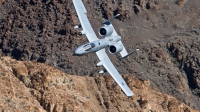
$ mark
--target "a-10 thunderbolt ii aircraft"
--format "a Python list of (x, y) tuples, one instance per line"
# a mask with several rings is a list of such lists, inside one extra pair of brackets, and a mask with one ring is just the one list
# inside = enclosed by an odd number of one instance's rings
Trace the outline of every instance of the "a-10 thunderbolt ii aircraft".
[[(120, 53), (122, 57), (123, 58), (128, 56), (139, 49), (135, 50), (128, 54), (126, 50), (121, 41), (121, 37), (117, 34), (113, 26), (110, 21), (111, 19), (115, 18), (120, 15), (119, 14), (110, 19), (107, 20), (103, 22), (104, 26), (99, 29), (99, 31), (98, 31), (100, 36), (105, 37), (102, 39), (98, 39), (94, 31), (91, 26), (86, 14), (87, 14), (86, 8), (84, 6), (82, 0), (73, 0), (73, 3), (75, 7), (80, 23), (80, 24), (74, 27), (75, 29), (78, 28), (82, 28), (83, 30), (79, 32), (79, 35), (86, 35), (86, 36), (89, 41), (89, 43), (83, 45), (75, 49), (74, 54), (79, 56), (91, 52), (95, 52), (98, 57), (100, 61), (97, 64), (97, 66), (104, 66), (104, 67), (110, 74), (121, 88), (128, 97), (132, 97), (134, 95), (133, 93), (127, 85), (123, 78), (122, 77), (116, 69), (110, 60), (105, 51), (105, 48), (108, 47), (108, 51), (112, 54)], [(104, 73), (104, 70), (102, 70), (98, 73)]]

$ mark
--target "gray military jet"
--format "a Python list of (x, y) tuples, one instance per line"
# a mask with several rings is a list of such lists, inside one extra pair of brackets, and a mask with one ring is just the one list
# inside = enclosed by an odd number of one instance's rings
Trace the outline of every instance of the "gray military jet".
[[(108, 51), (112, 54), (120, 53), (123, 59), (139, 49), (137, 49), (128, 54), (124, 46), (121, 41), (121, 37), (117, 34), (111, 22), (109, 21), (114, 18), (115, 18), (121, 14), (118, 14), (112, 18), (107, 20), (103, 22), (104, 26), (100, 28), (98, 32), (100, 36), (105, 37), (102, 39), (97, 38), (97, 37), (93, 29), (92, 28), (90, 23), (87, 17), (87, 13), (86, 9), (83, 4), (82, 0), (73, 0), (73, 2), (80, 22), (81, 23), (73, 28), (82, 28), (83, 30), (78, 33), (81, 35), (86, 35), (86, 36), (89, 41), (89, 43), (83, 45), (75, 49), (74, 54), (79, 56), (82, 55), (86, 54), (90, 52), (95, 52), (98, 57), (100, 61), (97, 64), (97, 66), (104, 66), (104, 67), (110, 74), (117, 83), (128, 97), (132, 97), (134, 95), (133, 93), (127, 85), (123, 78), (122, 77), (116, 69), (110, 60), (108, 56), (105, 51), (105, 48), (108, 47)], [(102, 70), (98, 73), (104, 73), (104, 70)]]

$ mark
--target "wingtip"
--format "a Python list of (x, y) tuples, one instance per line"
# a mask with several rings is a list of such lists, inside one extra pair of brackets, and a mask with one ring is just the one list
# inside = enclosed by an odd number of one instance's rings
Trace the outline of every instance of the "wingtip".
[(134, 93), (130, 90), (129, 92), (125, 92), (125, 94), (128, 95), (126, 96), (130, 98), (134, 96)]
[(135, 95), (134, 94), (133, 92), (131, 95), (126, 95), (130, 98), (131, 98)]

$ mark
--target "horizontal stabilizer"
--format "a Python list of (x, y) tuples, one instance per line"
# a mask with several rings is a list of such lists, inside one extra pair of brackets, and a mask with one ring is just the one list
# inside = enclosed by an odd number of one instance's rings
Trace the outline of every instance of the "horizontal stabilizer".
[(106, 23), (111, 21), (113, 19), (121, 15), (119, 14), (116, 15), (109, 19), (103, 22), (102, 23), (102, 24), (106, 24)]
[(135, 49), (137, 50), (134, 50), (127, 55), (121, 58), (122, 59), (126, 58), (127, 57), (137, 51), (139, 51), (139, 49)]

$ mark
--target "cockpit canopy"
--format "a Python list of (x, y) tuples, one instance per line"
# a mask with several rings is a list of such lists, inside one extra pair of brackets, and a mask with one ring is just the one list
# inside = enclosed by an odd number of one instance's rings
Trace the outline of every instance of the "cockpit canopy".
[(88, 51), (95, 47), (95, 44), (94, 43), (91, 43), (84, 45), (83, 48), (85, 51)]

